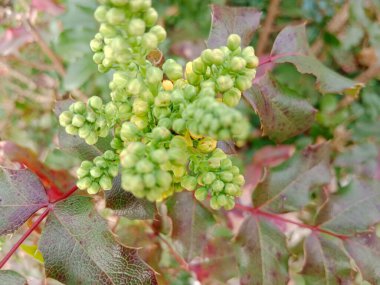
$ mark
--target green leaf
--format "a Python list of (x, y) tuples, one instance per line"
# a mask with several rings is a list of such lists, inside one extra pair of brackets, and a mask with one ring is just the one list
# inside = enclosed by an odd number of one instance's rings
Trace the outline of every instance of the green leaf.
[(81, 87), (97, 70), (95, 65), (91, 57), (92, 56), (84, 56), (79, 59), (68, 66), (66, 75), (63, 80), (63, 88), (66, 90), (72, 90)]
[(264, 134), (269, 136), (269, 138), (277, 142), (282, 142), (294, 136), (302, 133), (310, 128), (314, 122), (316, 110), (310, 105), (308, 101), (292, 96), (280, 87), (273, 77), (267, 73), (256, 80), (252, 88), (245, 93), (245, 98), (249, 97), (249, 101), (253, 106), (258, 114), (263, 128)]
[(43, 264), (44, 262), (44, 260), (42, 254), (38, 249), (37, 245), (32, 245), (22, 244), (20, 247), (21, 251), (22, 250), (29, 255), (39, 262)]
[(331, 195), (328, 202), (324, 205), (316, 219), (321, 228), (341, 234), (353, 234), (360, 232), (367, 231), (370, 226), (380, 221), (380, 189), (377, 181), (370, 181), (362, 179), (354, 178), (352, 182), (347, 186), (342, 188), (337, 192)]
[(0, 169), (0, 235), (8, 234), (12, 233), (25, 223), (34, 213), (43, 207), (47, 206), (49, 202), (44, 188), (40, 181), (33, 173), (26, 169), (16, 170), (1, 168)]
[(274, 43), (271, 53), (271, 58), (274, 58), (276, 63), (282, 63), (286, 62), (294, 64), (299, 72), (304, 73), (311, 74), (315, 76), (317, 80), (316, 84), (318, 89), (322, 93), (337, 93), (351, 95), (357, 95), (363, 86), (361, 84), (344, 77), (332, 70), (322, 64), (319, 60), (312, 56), (308, 45), (305, 27), (305, 24), (285, 27), (278, 35)]
[(47, 276), (66, 284), (128, 284), (132, 285), (149, 284), (157, 284), (153, 270), (148, 267), (139, 257), (136, 249), (126, 247), (116, 242), (112, 233), (108, 230), (106, 221), (100, 217), (94, 208), (90, 198), (77, 196), (74, 196), (66, 200), (55, 205), (54, 209), (49, 215), (39, 243), (39, 247), (45, 260), (45, 267)]
[(345, 246), (350, 255), (354, 259), (356, 264), (360, 270), (362, 275), (364, 279), (372, 284), (379, 284), (380, 276), (380, 268), (379, 264), (380, 256), (380, 238), (376, 236), (375, 232), (368, 232), (357, 235), (355, 238), (351, 238), (344, 241)]
[(9, 285), (28, 285), (27, 279), (18, 273), (14, 271), (8, 270), (0, 270), (0, 284)]
[(207, 241), (208, 230), (214, 223), (214, 216), (194, 198), (192, 193), (188, 191), (176, 194), (167, 200), (168, 214), (172, 220), (172, 227), (173, 225), (172, 235), (177, 249), (185, 259), (185, 260), (190, 261), (196, 257), (201, 256)]
[(154, 214), (155, 208), (154, 204), (144, 199), (138, 199), (133, 195), (129, 192), (121, 188), (121, 179), (119, 174), (114, 180), (112, 189), (108, 191), (105, 191), (106, 206), (114, 211), (117, 215), (126, 217), (129, 219), (152, 219)]
[(258, 11), (254, 8), (246, 7), (229, 7), (217, 5), (211, 5), (212, 13), (212, 26), (210, 32), (209, 38), (207, 43), (209, 48), (215, 48), (226, 45), (227, 39), (229, 35), (233, 33), (237, 34), (241, 36), (243, 46), (247, 46), (250, 42), (252, 38), (254, 33), (259, 26), (260, 22), (260, 18), (262, 13)]
[(308, 147), (300, 153), (298, 153), (289, 160), (283, 164), (270, 170), (264, 181), (259, 184), (253, 193), (253, 204), (257, 207), (261, 207), (277, 213), (282, 213), (292, 211), (297, 211), (310, 202), (310, 192), (315, 189), (329, 183), (331, 178), (330, 167), (330, 147), (329, 142), (317, 145), (313, 145)]
[(329, 285), (352, 284), (354, 283), (353, 277), (353, 272), (349, 257), (343, 246), (342, 240), (323, 234), (318, 234), (312, 233), (305, 239), (304, 246), (305, 260), (302, 272), (304, 278), (307, 284), (324, 284)]
[(238, 234), (236, 238), (236, 243), (240, 246), (237, 248), (238, 254), (238, 259), (241, 275), (240, 285), (262, 285), (285, 284), (289, 281), (288, 272), (288, 264), (289, 254), (286, 246), (285, 235), (277, 229), (275, 225), (271, 222), (260, 217), (248, 216), (241, 226)]

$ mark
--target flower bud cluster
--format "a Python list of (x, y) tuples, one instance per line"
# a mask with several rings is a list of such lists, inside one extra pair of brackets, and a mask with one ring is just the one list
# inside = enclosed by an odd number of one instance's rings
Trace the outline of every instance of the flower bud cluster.
[(233, 208), (235, 204), (235, 197), (241, 196), (241, 188), (244, 183), (244, 177), (241, 175), (238, 167), (234, 166), (230, 158), (220, 149), (216, 148), (206, 156), (202, 156), (197, 159), (192, 161), (189, 166), (190, 170), (189, 174), (182, 179), (181, 184), (184, 189), (191, 191), (195, 191), (195, 198), (201, 201), (205, 200), (209, 196), (211, 197), (210, 202), (211, 209), (219, 209), (223, 207), (227, 210), (229, 210)]
[(65, 131), (69, 134), (76, 135), (85, 140), (87, 144), (92, 145), (96, 143), (99, 137), (106, 137), (114, 123), (114, 114), (112, 110), (113, 103), (111, 102), (104, 105), (102, 99), (96, 96), (93, 96), (88, 100), (87, 105), (82, 102), (76, 102), (71, 105), (69, 109), (60, 114), (59, 119), (61, 126), (65, 127)]
[(215, 94), (221, 94), (223, 103), (228, 106), (233, 107), (239, 103), (242, 92), (248, 89), (252, 86), (252, 81), (256, 74), (256, 68), (258, 65), (258, 59), (255, 55), (254, 50), (251, 46), (241, 49), (241, 40), (239, 36), (235, 34), (231, 34), (228, 38), (227, 45), (213, 50), (209, 49), (204, 50), (201, 55), (193, 61), (188, 63), (186, 67), (186, 78), (190, 84), (206, 89), (204, 92), (211, 95), (213, 90)]
[(82, 190), (87, 189), (88, 193), (93, 194), (99, 193), (100, 189), (106, 190), (110, 190), (112, 188), (113, 178), (118, 175), (119, 163), (119, 159), (118, 155), (111, 150), (107, 150), (104, 154), (95, 158), (93, 162), (89, 161), (83, 161), (77, 171), (77, 175), (79, 179), (77, 183), (78, 188)]
[(240, 112), (233, 108), (239, 102), (242, 92), (249, 88), (254, 77), (257, 59), (251, 47), (241, 49), (239, 35), (232, 35), (228, 38), (227, 45), (218, 49), (204, 51), (200, 57), (186, 65), (185, 73), (182, 66), (172, 59), (166, 60), (161, 68), (154, 66), (145, 56), (165, 38), (166, 34), (162, 27), (156, 26), (157, 14), (148, 0), (101, 0), (101, 4), (95, 13), (95, 17), (101, 24), (99, 32), (91, 43), (91, 48), (95, 51), (94, 59), (99, 65), (99, 71), (106, 71), (112, 67), (115, 71), (109, 85), (111, 101), (104, 105), (99, 97), (91, 97), (87, 104), (77, 102), (60, 115), (60, 123), (69, 134), (78, 135), (89, 144), (95, 144), (99, 137), (112, 136), (110, 146), (113, 150), (106, 151), (103, 156), (95, 158), (93, 162), (84, 161), (78, 171), (78, 187), (94, 194), (101, 189), (107, 190), (112, 187), (112, 180), (121, 168), (122, 188), (139, 198), (145, 198), (151, 201), (160, 201), (176, 192), (186, 189), (194, 192), (195, 197), (200, 201), (210, 197), (210, 204), (213, 209), (233, 209), (234, 199), (240, 195), (244, 179), (237, 167), (233, 165), (231, 160), (217, 145), (217, 140), (234, 140), (238, 143), (244, 141), (249, 134), (249, 123)]
[(151, 51), (157, 48), (158, 44), (166, 39), (166, 31), (160, 26), (156, 24), (158, 17), (156, 10), (151, 5), (151, 0), (134, 0), (130, 1), (112, 0), (102, 0), (102, 5), (98, 6), (94, 14), (95, 18), (100, 24), (99, 31), (89, 45), (94, 53), (93, 59), (98, 65), (99, 72), (105, 72), (112, 68), (119, 66), (126, 66), (134, 62), (138, 63)]

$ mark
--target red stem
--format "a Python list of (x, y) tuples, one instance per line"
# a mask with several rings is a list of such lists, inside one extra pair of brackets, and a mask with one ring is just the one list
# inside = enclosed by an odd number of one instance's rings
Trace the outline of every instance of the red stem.
[(0, 262), (0, 269), (4, 266), (11, 257), (20, 246), (31, 234), (40, 224), (47, 216), (51, 210), (50, 206), (49, 208), (48, 206), (40, 216), (32, 225), (13, 246), (9, 252), (7, 254)]
[(258, 208), (254, 208), (246, 206), (237, 203), (236, 208), (237, 208), (244, 211), (249, 212), (253, 215), (265, 217), (282, 222), (287, 223), (293, 224), (303, 228), (307, 228), (315, 232), (318, 232), (326, 234), (343, 240), (349, 238), (349, 237), (350, 236), (337, 234), (323, 229), (319, 228), (319, 226), (314, 226), (302, 223), (297, 222), (280, 216), (279, 215), (263, 211), (262, 210)]
[(56, 203), (66, 199), (72, 195), (78, 188), (76, 185), (74, 186), (67, 192), (62, 196), (57, 199), (53, 201), (50, 202), (52, 203)]
[(299, 56), (303, 54), (295, 53), (282, 53), (284, 54), (280, 54), (272, 56), (273, 55), (268, 56), (265, 60), (261, 61), (259, 61), (259, 63), (258, 67), (262, 66), (263, 65), (267, 64), (283, 57), (290, 56)]

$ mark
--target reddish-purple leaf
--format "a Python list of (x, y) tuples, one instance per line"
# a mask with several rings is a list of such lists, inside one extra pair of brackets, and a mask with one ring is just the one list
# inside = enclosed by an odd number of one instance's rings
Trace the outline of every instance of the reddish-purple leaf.
[(16, 170), (1, 168), (0, 169), (0, 235), (12, 233), (22, 225), (37, 211), (43, 207), (47, 206), (49, 202), (44, 188), (39, 179), (30, 171), (26, 169)]
[(90, 198), (78, 196), (73, 196), (64, 201), (57, 203), (52, 211), (49, 215), (39, 243), (39, 247), (43, 255), (45, 262), (45, 268), (47, 276), (56, 279), (65, 284), (102, 284), (157, 285), (154, 271), (145, 264), (139, 257), (136, 249), (126, 247), (118, 243), (115, 239), (112, 233), (108, 230), (106, 221), (95, 211)]
[(353, 234), (366, 231), (368, 228), (376, 223), (380, 222), (380, 189), (379, 184), (375, 181), (369, 181), (355, 178), (348, 186), (342, 188), (337, 192), (331, 195), (329, 200), (320, 211), (317, 218), (317, 222), (321, 228), (341, 234)]
[(63, 170), (53, 170), (49, 168), (39, 160), (36, 154), (30, 150), (20, 146), (12, 142), (8, 141), (2, 141), (0, 144), (0, 152), (2, 152), (5, 158), (10, 160), (14, 162), (17, 162), (25, 166), (38, 176), (45, 187), (50, 201), (55, 201), (61, 197), (75, 185), (75, 180), (73, 176), (67, 171)]
[(15, 52), (21, 47), (25, 44), (33, 41), (33, 37), (31, 33), (24, 28), (26, 27), (21, 26), (16, 28), (11, 28), (5, 31), (0, 39), (0, 54), (5, 56), (11, 54)]
[(324, 234), (320, 234), (312, 233), (305, 239), (304, 248), (305, 261), (303, 267), (302, 273), (307, 285), (308, 284), (317, 284), (340, 285), (349, 285), (354, 283), (353, 276), (353, 270), (351, 265), (350, 258), (344, 248), (341, 240)]
[(239, 246), (237, 249), (238, 253), (238, 257), (241, 276), (240, 285), (262, 285), (285, 284), (289, 281), (288, 270), (288, 263), (289, 255), (286, 244), (285, 236), (271, 221), (258, 217), (248, 216), (242, 225), (236, 238), (236, 242)]
[(210, 227), (214, 224), (214, 218), (210, 212), (205, 208), (193, 197), (192, 192), (185, 192), (179, 193), (170, 198), (167, 202), (168, 212), (169, 217), (172, 219), (172, 227), (173, 225), (172, 236), (176, 247), (186, 261), (190, 261), (196, 257), (202, 256), (205, 245), (206, 246), (208, 231)]
[(275, 81), (273, 77), (266, 73), (265, 75), (258, 79), (251, 89), (245, 92), (245, 96), (258, 113), (262, 126), (264, 134), (270, 136), (268, 137), (277, 142), (281, 142), (301, 133), (309, 129), (312, 125), (314, 121), (316, 110), (312, 107), (308, 101), (298, 98), (286, 93)]
[(264, 181), (259, 184), (253, 193), (253, 203), (255, 207), (262, 207), (277, 213), (281, 213), (299, 210), (310, 202), (310, 191), (329, 183), (331, 178), (330, 167), (330, 145), (327, 143), (318, 145), (310, 146), (287, 161), (283, 164), (270, 170)]
[(233, 33), (237, 34), (241, 36), (243, 46), (247, 46), (250, 42), (255, 32), (259, 26), (260, 22), (260, 18), (262, 13), (253, 8), (247, 7), (229, 7), (217, 5), (211, 5), (212, 15), (212, 25), (208, 41), (208, 48), (216, 48), (221, 46), (225, 46), (227, 41), (228, 36)]
[(362, 275), (364, 279), (372, 284), (379, 284), (380, 276), (380, 268), (379, 264), (380, 258), (380, 239), (375, 232), (368, 232), (357, 235), (355, 238), (347, 239), (344, 243), (346, 248), (360, 270)]

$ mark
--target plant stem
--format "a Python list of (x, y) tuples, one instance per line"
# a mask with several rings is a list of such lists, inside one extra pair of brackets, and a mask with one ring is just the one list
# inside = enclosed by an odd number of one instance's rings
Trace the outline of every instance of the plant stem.
[(160, 235), (157, 235), (161, 241), (163, 241), (167, 246), (171, 254), (176, 260), (182, 269), (187, 270), (185, 271), (191, 272), (190, 268), (189, 270), (189, 265), (176, 251), (166, 239)]
[(337, 234), (320, 228), (319, 226), (315, 226), (302, 223), (291, 220), (283, 217), (277, 214), (275, 214), (263, 211), (262, 210), (258, 208), (254, 208), (238, 204), (237, 203), (236, 208), (250, 213), (253, 215), (265, 217), (282, 222), (296, 225), (302, 228), (306, 228), (311, 230), (315, 232), (318, 232), (326, 234), (343, 240), (349, 238), (349, 237), (350, 236)]
[(74, 186), (67, 192), (62, 196), (55, 200), (50, 203), (53, 203), (54, 204), (66, 199), (72, 195), (78, 188), (76, 185)]
[(20, 246), (31, 234), (40, 224), (47, 216), (51, 210), (50, 206), (49, 208), (48, 206), (40, 216), (32, 225), (13, 246), (9, 252), (7, 254), (0, 262), (0, 269), (4, 266), (11, 257)]

